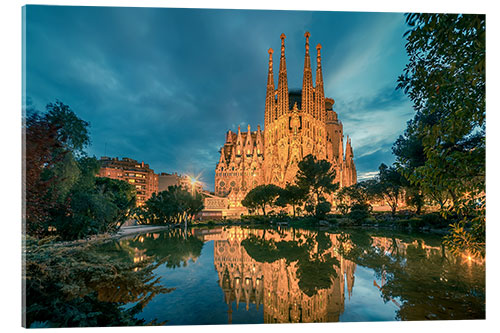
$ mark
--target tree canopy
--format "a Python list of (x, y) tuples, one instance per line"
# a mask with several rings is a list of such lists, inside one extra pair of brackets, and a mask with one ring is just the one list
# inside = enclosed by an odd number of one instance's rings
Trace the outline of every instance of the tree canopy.
[(124, 222), (130, 209), (135, 206), (135, 191), (131, 185), (120, 180), (102, 179), (96, 177), (100, 166), (95, 157), (88, 157), (83, 150), (90, 143), (88, 127), (89, 123), (79, 118), (69, 106), (58, 101), (47, 105), (44, 114), (33, 109), (28, 110), (24, 126), (25, 158), (25, 187), (26, 199), (25, 222), (26, 233), (39, 238), (54, 235), (66, 240), (82, 238), (94, 234), (113, 231)]
[(405, 180), (401, 173), (393, 166), (388, 167), (388, 166), (382, 163), (379, 168), (379, 174), (375, 183), (368, 189), (372, 192), (374, 196), (383, 199), (391, 208), (392, 215), (395, 214), (401, 197), (404, 192), (404, 187), (406, 184)]
[(245, 197), (241, 202), (243, 206), (251, 210), (258, 209), (262, 210), (263, 215), (266, 215), (266, 206), (274, 206), (275, 201), (281, 192), (281, 188), (273, 184), (268, 184), (266, 185), (260, 185), (256, 187), (249, 191)]
[(284, 189), (281, 189), (278, 199), (276, 201), (276, 205), (284, 207), (291, 204), (293, 212), (293, 216), (296, 216), (296, 210), (297, 206), (301, 206), (307, 198), (308, 193), (307, 190), (299, 186), (291, 184), (287, 184)]
[[(484, 244), (484, 221), (481, 217), (484, 213), (485, 167), (485, 36), (486, 32), (485, 15), (443, 14), (407, 14), (407, 23), (411, 28), (405, 35), (407, 39), (406, 48), (409, 59), (403, 74), (398, 78), (398, 88), (403, 89), (412, 101), (416, 113), (403, 136), (396, 142), (394, 150), (399, 165), (412, 183), (420, 186), (429, 192), (441, 193), (447, 192), (453, 202), (452, 211), (462, 220), (453, 227), (454, 239), (467, 239), (461, 243), (450, 240), (449, 245), (462, 249), (470, 246), (465, 244)], [(471, 225), (476, 232), (470, 240), (471, 233), (467, 235), (466, 225)]]
[(335, 171), (332, 167), (331, 163), (326, 160), (317, 160), (315, 156), (311, 155), (307, 155), (298, 165), (299, 170), (296, 175), (296, 184), (301, 188), (305, 189), (310, 194), (310, 198), (309, 202), (306, 206), (306, 210), (313, 212), (317, 217), (322, 218), (331, 210), (331, 204), (325, 199), (325, 195), (335, 192), (339, 187), (339, 183), (334, 183), (336, 175)]
[(198, 193), (192, 194), (187, 190), (179, 186), (169, 186), (167, 190), (157, 193), (159, 194), (153, 193), (150, 199), (146, 201), (145, 205), (134, 210), (135, 216), (141, 224), (152, 224), (159, 225), (171, 223), (179, 223), (185, 220), (192, 220), (204, 207), (203, 199), (202, 195)]

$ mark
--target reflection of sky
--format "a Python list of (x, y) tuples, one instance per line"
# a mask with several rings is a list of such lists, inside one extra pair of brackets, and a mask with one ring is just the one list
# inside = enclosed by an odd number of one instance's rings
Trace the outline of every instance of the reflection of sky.
[[(381, 162), (392, 164), (391, 145), (402, 131), (413, 112), (409, 101), (401, 91), (395, 91), (397, 76), (401, 74), (407, 60), (402, 35), (407, 30), (402, 13), (213, 10), (100, 7), (28, 6), (26, 17), (26, 93), (38, 109), (58, 99), (70, 105), (80, 117), (90, 122), (92, 146), (87, 151), (92, 155), (125, 156), (149, 163), (156, 172), (200, 173), (209, 187), (213, 189), (214, 169), (219, 158), (218, 153), (228, 129), (235, 131), (239, 125), (251, 124), (252, 128), (263, 124), (268, 55), (267, 49), (274, 48), (275, 75), (276, 87), (279, 60), (280, 34), (285, 32), (289, 88), (301, 88), (304, 59), (304, 32), (309, 29), (311, 45), (321, 43), (325, 94), (335, 99), (337, 112), (344, 125), (344, 133), (352, 138), (355, 160), (360, 178), (377, 169)], [(314, 55), (312, 65), (315, 74)]]
[(345, 286), (345, 295), (346, 295), (344, 311), (340, 316), (339, 321), (344, 322), (375, 321), (392, 321), (396, 319), (396, 312), (399, 308), (391, 301), (384, 303), (381, 293), (378, 288), (372, 283), (375, 279), (380, 287), (380, 279), (376, 279), (374, 271), (370, 269), (357, 265), (355, 273), (355, 279), (351, 297), (349, 298), (347, 290), (347, 282)]
[[(169, 293), (156, 296), (146, 307), (140, 316), (148, 322), (156, 318), (159, 321), (168, 320), (167, 324), (178, 325), (213, 324), (228, 324), (228, 307), (224, 300), (224, 294), (218, 283), (218, 275), (214, 267), (214, 242), (210, 241), (204, 244), (200, 257), (195, 262), (189, 261), (186, 267), (171, 269), (163, 265), (155, 270), (156, 275), (162, 276), (162, 283), (165, 287), (177, 289)], [(240, 302), (238, 311), (233, 301), (232, 323), (263, 323), (263, 306), (259, 304), (259, 311), (256, 310), (256, 305), (250, 304), (249, 311), (246, 311), (246, 303)]]

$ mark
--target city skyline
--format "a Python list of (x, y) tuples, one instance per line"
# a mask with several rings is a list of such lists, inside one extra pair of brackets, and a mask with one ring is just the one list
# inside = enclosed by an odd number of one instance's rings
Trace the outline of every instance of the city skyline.
[(198, 175), (211, 191), (214, 187), (214, 168), (219, 159), (218, 151), (224, 140), (223, 134), (228, 130), (236, 131), (238, 126), (264, 127), (265, 84), (267, 77), (268, 48), (277, 46), (281, 32), (287, 34), (287, 64), (290, 89), (301, 88), (302, 82), (304, 31), (311, 31), (311, 44), (321, 43), (324, 68), (325, 95), (335, 98), (335, 110), (343, 121), (345, 132), (352, 138), (354, 155), (360, 181), (374, 174), (381, 162), (389, 164), (394, 161), (390, 148), (414, 113), (410, 102), (402, 91), (395, 90), (397, 78), (406, 63), (403, 34), (407, 29), (403, 13), (373, 13), (187, 9), (27, 6), (26, 11), (26, 95), (37, 109), (44, 110), (44, 105), (57, 99), (71, 106), (78, 116), (90, 123), (92, 145), (87, 149), (88, 155), (128, 157), (148, 163), (155, 172), (176, 172)]

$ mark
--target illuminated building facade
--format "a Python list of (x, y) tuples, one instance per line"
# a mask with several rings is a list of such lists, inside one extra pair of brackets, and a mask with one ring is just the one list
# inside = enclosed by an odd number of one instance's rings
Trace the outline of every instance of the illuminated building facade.
[(121, 180), (125, 181), (134, 186), (136, 193), (136, 202), (137, 206), (143, 205), (153, 194), (158, 192), (158, 175), (154, 173), (154, 170), (150, 169), (148, 164), (128, 158), (124, 158), (120, 161), (118, 158), (102, 157), (100, 158), (101, 166), (98, 176)]
[(233, 206), (238, 206), (248, 191), (260, 184), (274, 184), (283, 187), (288, 183), (293, 183), (298, 167), (298, 163), (310, 153), (318, 159), (329, 161), (336, 172), (336, 181), (342, 186), (349, 186), (357, 182), (356, 169), (353, 159), (351, 140), (347, 137), (344, 151), (344, 141), (343, 126), (333, 108), (334, 100), (325, 96), (321, 60), (321, 45), (317, 44), (316, 73), (314, 86), (309, 49), (309, 39), (310, 33), (306, 32), (304, 69), (302, 90), (290, 91), (288, 87), (285, 53), (285, 35), (281, 34), (281, 53), (277, 88), (275, 90), (273, 70), (273, 50), (269, 49), (269, 62), (264, 120), (264, 129), (258, 126), (256, 131), (252, 131), (249, 124), (246, 132), (242, 132), (239, 126), (237, 134), (229, 130), (226, 134), (226, 140), (220, 151), (220, 158), (215, 170), (215, 195), (227, 197)]
[(203, 191), (203, 186), (201, 182), (195, 181), (190, 177), (186, 175), (183, 176), (176, 173), (171, 174), (167, 173), (161, 172), (158, 177), (159, 181), (159, 188), (158, 186), (159, 192), (168, 190), (168, 186), (180, 186), (185, 189), (191, 192), (194, 186), (194, 191), (199, 193)]

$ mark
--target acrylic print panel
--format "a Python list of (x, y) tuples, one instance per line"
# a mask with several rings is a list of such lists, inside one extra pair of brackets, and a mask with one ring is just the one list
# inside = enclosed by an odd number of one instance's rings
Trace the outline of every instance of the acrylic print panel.
[(23, 326), (31, 328), (166, 325), (188, 325), (452, 320), (485, 319), (485, 39), (485, 15), (476, 15), (309, 11), (51, 6), (30, 5), (23, 7), (25, 88), (23, 92), (24, 196)]

